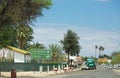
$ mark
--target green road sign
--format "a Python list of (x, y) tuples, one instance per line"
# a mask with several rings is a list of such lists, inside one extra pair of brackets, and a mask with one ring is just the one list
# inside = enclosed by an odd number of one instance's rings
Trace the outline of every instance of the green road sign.
[(52, 54), (51, 50), (41, 49), (31, 49), (31, 55), (32, 59), (51, 59), (52, 55)]

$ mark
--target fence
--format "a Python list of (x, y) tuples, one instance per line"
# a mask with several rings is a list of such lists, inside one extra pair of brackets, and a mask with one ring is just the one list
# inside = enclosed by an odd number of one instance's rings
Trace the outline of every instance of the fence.
[(0, 71), (5, 71), (3, 72), (7, 71), (11, 71), (13, 69), (17, 71), (42, 71), (40, 72), (45, 71), (50, 71), (54, 69), (55, 68), (62, 69), (63, 68), (63, 64), (59, 63), (43, 63), (45, 64), (41, 63), (13, 63), (9, 62), (11, 63), (7, 62), (1, 62), (0, 65)]

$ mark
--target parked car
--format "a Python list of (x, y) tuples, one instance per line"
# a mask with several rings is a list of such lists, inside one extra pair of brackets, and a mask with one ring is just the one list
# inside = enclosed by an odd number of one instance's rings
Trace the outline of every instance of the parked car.
[(109, 69), (113, 69), (114, 67), (113, 66), (109, 66)]
[(81, 70), (88, 70), (89, 68), (85, 63), (84, 61), (81, 66)]
[(110, 69), (114, 69), (115, 68), (114, 65), (109, 65), (108, 68)]

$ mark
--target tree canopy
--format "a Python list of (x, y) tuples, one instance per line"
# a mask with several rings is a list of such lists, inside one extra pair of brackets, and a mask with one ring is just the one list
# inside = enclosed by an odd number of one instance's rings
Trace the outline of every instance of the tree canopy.
[(63, 47), (63, 49), (66, 51), (64, 52), (68, 54), (68, 64), (69, 62), (69, 55), (75, 55), (73, 56), (78, 55), (79, 55), (79, 54), (81, 47), (79, 44), (79, 41), (78, 40), (80, 39), (78, 35), (77, 37), (77, 34), (71, 30), (69, 30), (68, 29), (67, 34), (64, 35), (64, 39), (60, 41), (62, 43)]
[(63, 60), (63, 56), (61, 55), (63, 55), (62, 51), (62, 47), (57, 44), (50, 44), (49, 47), (51, 51), (52, 49), (52, 57), (51, 61), (54, 62), (62, 62)]
[[(43, 16), (43, 9), (49, 9), (52, 4), (51, 0), (0, 0), (0, 44), (3, 45), (13, 45), (13, 43), (18, 42), (13, 40), (16, 40), (15, 33), (17, 32), (15, 32), (18, 27), (23, 26), (30, 26), (31, 23), (32, 25), (33, 20), (34, 22), (36, 18), (42, 16)], [(23, 30), (24, 32), (24, 29)]]
[(33, 31), (31, 28), (32, 27), (26, 26), (19, 26), (16, 30), (17, 35), (16, 33), (16, 39), (18, 40), (19, 48), (21, 49), (25, 49), (25, 47), (24, 47), (27, 41), (30, 37), (32, 35)]
[(99, 52), (100, 50), (99, 57), (100, 59), (102, 55), (101, 52), (105, 50), (106, 49), (102, 46), (99, 46)]
[(112, 64), (120, 64), (120, 51), (112, 53), (111, 57), (112, 55)]
[(52, 3), (51, 4), (51, 0), (1, 0), (0, 5), (0, 19), (1, 23), (0, 25), (2, 25), (6, 23), (10, 25), (11, 24), (16, 24), (20, 22), (23, 23), (27, 23), (27, 24), (31, 22), (36, 19), (36, 17), (44, 15), (42, 13), (42, 12), (44, 8), (48, 9)]

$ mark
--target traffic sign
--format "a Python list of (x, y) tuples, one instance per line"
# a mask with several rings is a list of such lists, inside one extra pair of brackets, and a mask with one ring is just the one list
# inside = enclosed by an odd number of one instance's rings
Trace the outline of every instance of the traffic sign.
[(52, 55), (52, 51), (51, 50), (43, 49), (31, 49), (31, 55), (32, 59), (51, 59)]

